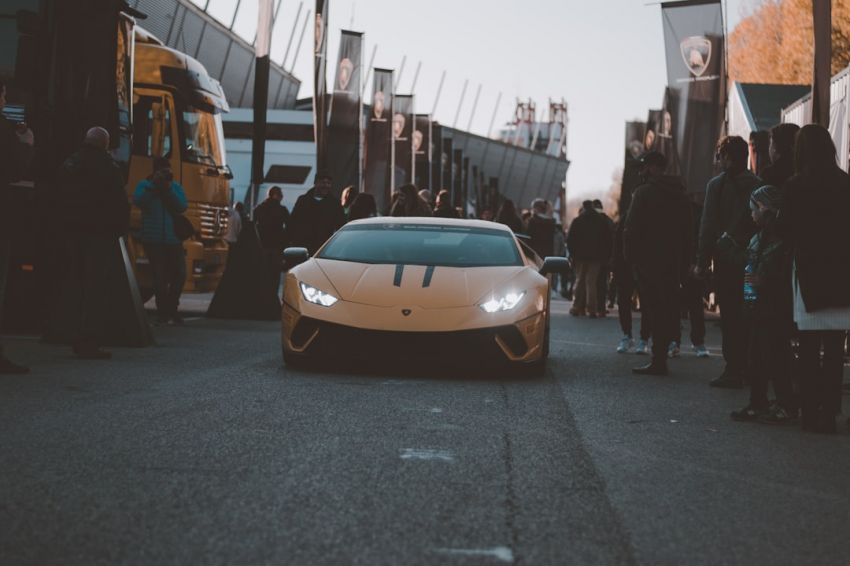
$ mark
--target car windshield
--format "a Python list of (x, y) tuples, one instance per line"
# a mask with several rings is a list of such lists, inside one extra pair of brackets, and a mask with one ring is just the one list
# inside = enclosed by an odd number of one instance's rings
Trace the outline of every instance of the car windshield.
[(518, 266), (523, 265), (514, 237), (504, 230), (470, 227), (417, 224), (388, 224), (351, 225), (339, 230), (318, 254), (318, 258), (374, 264), (407, 264), (454, 267), (497, 266)]

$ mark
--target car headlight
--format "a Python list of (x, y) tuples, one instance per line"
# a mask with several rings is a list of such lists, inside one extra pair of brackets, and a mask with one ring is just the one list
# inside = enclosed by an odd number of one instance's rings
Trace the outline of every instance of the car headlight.
[(514, 308), (521, 300), (524, 296), (525, 292), (512, 292), (499, 296), (494, 296), (485, 302), (479, 305), (481, 309), (488, 313), (492, 313), (510, 310)]
[(308, 302), (322, 306), (329, 307), (336, 303), (338, 299), (332, 295), (302, 282), (299, 283), (299, 284), (303, 297)]

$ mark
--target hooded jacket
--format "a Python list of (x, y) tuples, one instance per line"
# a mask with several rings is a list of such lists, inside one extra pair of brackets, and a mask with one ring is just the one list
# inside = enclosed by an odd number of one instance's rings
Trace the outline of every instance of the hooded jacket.
[(331, 196), (316, 198), (315, 186), (297, 199), (290, 218), (290, 236), (293, 245), (306, 248), (312, 256), (346, 221), (345, 214), (338, 198)]
[(624, 228), (623, 239), (625, 259), (639, 271), (651, 276), (666, 277), (682, 277), (689, 266), (693, 247), (693, 230), (692, 207), (686, 195), (684, 187), (677, 177), (663, 176), (652, 179), (635, 190)]
[(130, 207), (124, 188), (124, 178), (119, 167), (107, 152), (95, 147), (84, 145), (81, 149), (66, 160), (61, 167), (58, 177), (60, 192), (57, 202), (65, 230), (71, 235), (93, 236), (116, 239), (126, 234), (129, 224)]

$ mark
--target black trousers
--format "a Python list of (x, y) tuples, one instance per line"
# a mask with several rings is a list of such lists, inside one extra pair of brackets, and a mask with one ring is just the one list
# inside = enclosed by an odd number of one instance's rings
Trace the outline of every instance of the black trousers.
[(607, 309), (607, 304), (606, 304), (608, 292), (610, 273), (610, 265), (607, 261), (602, 264), (599, 275), (597, 291), (597, 305), (596, 312), (601, 313), (605, 313)]
[(157, 244), (143, 243), (145, 253), (149, 260), (152, 274), (157, 308), (158, 317), (162, 320), (170, 319), (177, 314), (179, 302), (186, 276), (185, 253), (182, 244)]
[[(5, 294), (10, 261), (11, 261), (11, 241), (7, 238), (0, 237), (0, 327), (2, 327), (2, 322)], [(2, 357), (3, 347), (1, 342), (0, 345), (0, 357)]]
[[(690, 324), (690, 338), (693, 345), (697, 346), (705, 344), (705, 321), (704, 304), (705, 284), (704, 280), (699, 279), (692, 277), (688, 277), (683, 284), (681, 293), (682, 301), (679, 307), (687, 314)], [(676, 343), (681, 344), (681, 323), (679, 323)]]
[(722, 344), (723, 353), (726, 364), (726, 372), (735, 376), (744, 376), (747, 370), (747, 359), (748, 341), (747, 322), (744, 316), (743, 283), (743, 269), (735, 264), (717, 262), (717, 295), (721, 318)]
[(265, 248), (263, 250), (263, 260), (266, 270), (270, 287), (274, 290), (277, 295), (279, 291), (282, 268), (283, 254), (282, 250)]
[(795, 411), (797, 407), (792, 380), (793, 358), (790, 333), (791, 321), (785, 321), (767, 320), (753, 320), (750, 325), (750, 345), (749, 349), (750, 369), (750, 405), (755, 408), (764, 409), (768, 408), (768, 384), (772, 380), (777, 402), (788, 411)]
[[(820, 411), (830, 415), (838, 415), (841, 411), (845, 331), (800, 331), (799, 336), (799, 362), (801, 397), (801, 406), (804, 419), (816, 418), (815, 414)], [(824, 354), (821, 359), (821, 348)]]
[(653, 363), (666, 366), (668, 345), (675, 339), (678, 331), (679, 315), (679, 294), (680, 290), (679, 277), (673, 274), (641, 269), (638, 273), (638, 281), (642, 305), (646, 307), (650, 314), (650, 331), (653, 339), (652, 354)]
[[(633, 333), (632, 299), (637, 287), (636, 277), (631, 267), (627, 264), (615, 265), (614, 275), (617, 293), (618, 315), (621, 328), (624, 335), (632, 337)], [(649, 309), (646, 308), (642, 300), (641, 309), (641, 315), (640, 338), (645, 341), (649, 340), (651, 335), (650, 330), (650, 318)]]
[(73, 342), (78, 345), (96, 345), (104, 331), (109, 304), (109, 291), (112, 283), (109, 278), (111, 255), (116, 253), (117, 239), (91, 236), (73, 237), (69, 242), (70, 276), (70, 286), (74, 291), (76, 306), (71, 308), (71, 312), (75, 314), (71, 331)]

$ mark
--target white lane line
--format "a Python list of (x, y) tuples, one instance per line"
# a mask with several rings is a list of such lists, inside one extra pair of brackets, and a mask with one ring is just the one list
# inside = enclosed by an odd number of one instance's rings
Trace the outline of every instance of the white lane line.
[(401, 460), (420, 460), (424, 461), (435, 460), (449, 463), (454, 462), (454, 457), (451, 451), (438, 449), (428, 449), (406, 448), (401, 450), (400, 454)]
[(462, 549), (440, 548), (435, 549), (435, 552), (446, 554), (461, 556), (471, 556), (490, 557), (503, 562), (510, 563), (514, 563), (514, 556), (512, 550), (507, 547), (500, 546), (486, 549)]

